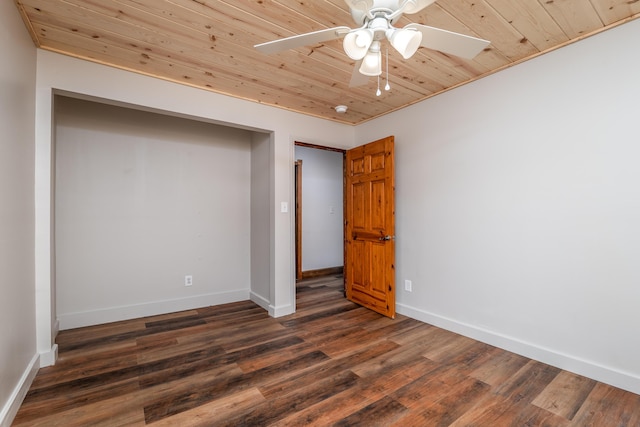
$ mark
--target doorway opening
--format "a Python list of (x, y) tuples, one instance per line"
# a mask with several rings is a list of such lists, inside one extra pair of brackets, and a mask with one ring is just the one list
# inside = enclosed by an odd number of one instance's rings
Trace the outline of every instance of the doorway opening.
[(345, 150), (296, 141), (295, 146), (295, 268), (296, 281), (316, 277), (342, 274), (344, 267), (344, 164)]
[[(332, 187), (322, 188), (322, 184), (326, 185), (327, 175), (323, 172), (318, 175), (304, 174), (312, 156), (336, 150), (296, 142), (295, 189), (295, 239), (296, 281), (339, 273), (343, 279), (346, 298), (358, 304), (391, 318), (395, 318), (395, 225), (394, 136), (389, 136), (345, 151), (339, 150), (339, 167), (333, 167), (333, 177), (341, 176)], [(340, 230), (341, 239), (334, 239), (334, 246), (328, 246), (327, 241), (331, 239), (331, 226), (324, 222), (326, 218), (336, 214), (335, 206), (342, 201), (342, 212), (333, 219), (333, 230)], [(341, 267), (330, 267), (310, 268), (310, 264), (321, 260), (326, 263), (327, 256), (334, 264), (341, 261)], [(313, 237), (321, 244), (317, 248), (304, 244)], [(309, 211), (318, 216), (310, 226), (306, 224), (311, 215), (305, 215)], [(307, 256), (307, 248), (311, 248), (312, 256)], [(309, 185), (308, 176), (317, 187)], [(341, 192), (340, 199), (334, 198)]]

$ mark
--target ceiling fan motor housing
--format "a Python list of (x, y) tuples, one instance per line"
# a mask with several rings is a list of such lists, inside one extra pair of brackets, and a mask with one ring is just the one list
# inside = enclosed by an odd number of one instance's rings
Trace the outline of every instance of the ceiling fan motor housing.
[[(364, 10), (353, 8), (351, 8), (351, 14), (356, 24), (361, 25), (365, 24), (369, 16), (369, 14), (375, 17), (384, 17), (390, 15), (394, 12), (399, 9), (401, 5), (405, 1), (399, 0), (373, 0), (373, 6), (368, 10)], [(399, 15), (391, 20), (386, 21), (392, 24), (402, 15)]]

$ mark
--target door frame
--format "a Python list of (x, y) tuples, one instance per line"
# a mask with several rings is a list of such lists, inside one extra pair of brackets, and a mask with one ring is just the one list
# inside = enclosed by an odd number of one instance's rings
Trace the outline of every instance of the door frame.
[[(294, 217), (294, 257), (295, 281), (303, 279), (302, 268), (302, 211), (303, 207), (302, 202), (302, 160), (294, 159), (294, 187), (295, 207), (296, 211)], [(298, 141), (294, 141), (294, 146), (297, 146), (322, 150), (342, 153), (343, 175), (342, 173), (343, 183), (343, 270), (347, 268), (345, 264), (346, 246), (344, 240), (344, 234), (346, 230), (345, 218), (346, 198), (345, 192), (346, 186), (346, 150), (338, 148), (309, 143)]]
[(294, 163), (295, 167), (295, 225), (295, 278), (296, 282), (302, 279), (302, 170), (303, 160), (297, 158)]

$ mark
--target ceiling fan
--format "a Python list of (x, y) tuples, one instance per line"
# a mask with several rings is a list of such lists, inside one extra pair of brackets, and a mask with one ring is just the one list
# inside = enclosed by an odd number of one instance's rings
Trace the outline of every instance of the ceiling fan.
[(351, 59), (356, 60), (356, 67), (353, 74), (350, 86), (357, 86), (367, 83), (369, 76), (378, 76), (382, 73), (381, 42), (385, 39), (406, 59), (411, 58), (420, 46), (471, 60), (488, 45), (489, 41), (416, 23), (409, 24), (402, 28), (397, 28), (392, 25), (404, 14), (417, 13), (437, 0), (344, 0), (350, 9), (353, 20), (361, 27), (354, 29), (344, 26), (335, 27), (254, 45), (260, 52), (268, 54), (339, 38), (344, 36), (343, 45), (344, 51)]

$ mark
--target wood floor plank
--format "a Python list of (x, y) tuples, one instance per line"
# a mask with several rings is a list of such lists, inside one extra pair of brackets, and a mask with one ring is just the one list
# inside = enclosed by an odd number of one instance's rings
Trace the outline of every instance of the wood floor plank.
[[(189, 401), (188, 397), (193, 391), (202, 390), (206, 390), (212, 386), (239, 378), (243, 375), (242, 371), (234, 364), (229, 364), (216, 367), (208, 371), (196, 375), (183, 377), (169, 382), (163, 382), (147, 388), (142, 388), (140, 392), (129, 396), (134, 399), (145, 414), (145, 420), (147, 419), (146, 408), (151, 407), (156, 409), (156, 420), (165, 419), (169, 417), (163, 412), (162, 405), (184, 399), (187, 395), (187, 404), (182, 411), (173, 413), (176, 415), (187, 410), (200, 406), (196, 400)], [(217, 398), (222, 399), (234, 394), (236, 390), (231, 390), (227, 393), (222, 393)], [(219, 399), (204, 400), (199, 403), (206, 404)], [(245, 387), (237, 390), (238, 392), (246, 390), (251, 387)]]
[[(50, 413), (51, 414), (31, 419), (22, 418), (26, 421), (22, 422), (17, 418), (13, 425), (15, 427), (29, 426), (30, 427), (49, 427), (54, 426), (77, 427), (93, 426), (104, 427), (121, 426), (140, 427), (145, 426), (144, 413), (141, 407), (136, 403), (131, 401), (130, 395), (126, 394), (121, 396), (117, 396), (110, 399), (99, 400), (97, 402), (74, 407), (65, 411)], [(112, 409), (118, 408), (117, 412)]]
[(497, 426), (534, 426), (565, 427), (569, 425), (569, 420), (557, 416), (528, 403), (525, 401), (518, 401), (508, 397), (497, 395), (490, 395), (478, 402), (475, 406), (448, 426), (453, 427), (474, 427)]
[(410, 413), (399, 420), (396, 425), (401, 426), (405, 425), (428, 426), (443, 426), (447, 425), (464, 414), (486, 395), (491, 393), (490, 386), (458, 372), (455, 367), (440, 365), (435, 362), (431, 361), (435, 367), (414, 380), (407, 383), (392, 394), (392, 397), (409, 409)]
[(64, 420), (69, 417), (68, 412), (74, 410), (104, 401), (134, 393), (139, 391), (137, 378), (129, 378), (123, 381), (111, 382), (105, 385), (97, 384), (86, 387), (82, 384), (75, 383), (76, 388), (69, 387), (65, 384), (58, 388), (49, 388), (41, 393), (33, 393), (27, 396), (15, 419), (16, 424), (24, 423), (27, 425), (38, 422), (41, 418), (50, 416), (55, 422), (64, 424)]
[[(367, 407), (379, 401), (400, 387), (407, 381), (414, 379), (434, 367), (434, 363), (422, 358), (419, 362), (404, 366), (397, 366), (393, 373), (389, 372), (389, 375), (369, 378), (365, 380), (361, 380), (353, 388), (346, 390), (323, 401), (295, 413), (274, 424), (276, 426), (326, 426), (341, 422), (353, 414), (360, 411), (358, 418), (362, 418), (364, 425), (370, 426), (383, 425), (380, 419), (365, 418), (365, 414), (376, 416)], [(382, 342), (378, 345), (373, 345), (366, 350), (358, 353), (343, 356), (345, 367), (356, 366), (371, 358), (396, 348), (397, 344), (387, 340)], [(301, 378), (292, 378), (295, 382), (300, 382)], [(357, 418), (352, 418), (350, 422), (355, 423)], [(328, 366), (333, 362), (327, 362)], [(385, 423), (391, 421), (385, 419)]]
[(266, 314), (259, 306), (252, 301), (246, 300), (247, 301), (242, 301), (198, 308), (197, 311), (201, 316), (211, 319), (212, 318), (225, 318), (251, 315), (258, 313)]
[(624, 391), (606, 384), (597, 383), (581, 407), (577, 412), (572, 421), (571, 426), (576, 427), (589, 427), (606, 426), (625, 427), (640, 426), (640, 395), (635, 394)]
[(529, 359), (519, 355), (496, 348), (493, 352), (493, 356), (485, 363), (478, 367), (469, 375), (493, 386), (497, 386), (503, 383), (528, 363)]
[(289, 360), (295, 355), (300, 355), (305, 354), (316, 349), (312, 344), (304, 341), (303, 341), (290, 347), (289, 347), (287, 352), (280, 352), (278, 351), (261, 354), (254, 357), (245, 359), (243, 358), (237, 361), (238, 366), (246, 373), (254, 372), (268, 367), (274, 365), (287, 362)]
[(240, 425), (253, 426), (264, 426), (269, 425), (278, 421), (286, 416), (311, 406), (345, 390), (355, 386), (359, 378), (349, 370), (341, 373), (310, 384), (305, 384), (304, 387), (297, 388), (284, 395), (279, 395), (261, 404), (257, 405), (247, 413), (218, 423), (222, 426), (235, 427)]
[(353, 368), (352, 370), (361, 377), (365, 378), (379, 375), (398, 366), (414, 363), (419, 360), (424, 359), (421, 354), (424, 352), (424, 348), (417, 346), (399, 346), (399, 347), (383, 355), (371, 359)]
[(281, 320), (281, 324), (286, 327), (302, 326), (308, 323), (313, 322), (323, 321), (351, 310), (355, 310), (359, 307), (345, 300), (337, 303), (329, 307), (322, 306), (310, 313), (305, 315), (293, 315), (289, 318)]
[(97, 353), (89, 352), (85, 355), (79, 354), (74, 358), (61, 357), (55, 367), (46, 367), (41, 369), (32, 384), (30, 390), (33, 391), (72, 380), (76, 380), (108, 372), (135, 366), (137, 362), (135, 341), (114, 346), (107, 350)]
[(517, 401), (525, 401), (530, 404), (547, 386), (558, 374), (562, 370), (536, 361), (531, 360), (511, 377), (502, 384), (496, 388), (496, 393), (511, 398), (517, 399)]
[(640, 427), (640, 396), (544, 364), (401, 315), (392, 320), (345, 300), (342, 276), (307, 279), (297, 283), (297, 313), (275, 319), (250, 300), (59, 332), (59, 363), (39, 371), (15, 419), (14, 426), (274, 426), (461, 426)]
[(68, 351), (64, 346), (68, 343), (76, 343), (103, 337), (144, 330), (145, 328), (145, 318), (140, 319), (136, 319), (110, 323), (101, 325), (90, 326), (65, 330), (56, 337), (56, 342), (61, 350)]
[(212, 420), (220, 419), (222, 420), (237, 417), (241, 414), (250, 410), (256, 405), (266, 401), (261, 393), (255, 388), (250, 388), (234, 394), (220, 398), (167, 418), (152, 423), (154, 427), (209, 427), (213, 424)]
[(333, 425), (337, 427), (368, 426), (372, 426), (372, 420), (376, 420), (376, 424), (381, 426), (390, 424), (403, 416), (408, 410), (398, 402), (387, 396), (350, 415), (339, 422)]
[(264, 344), (271, 342), (279, 341), (289, 339), (294, 339), (297, 341), (304, 341), (304, 338), (284, 328), (278, 327), (272, 328), (255, 328), (249, 333), (234, 335), (226, 334), (226, 336), (219, 337), (215, 342), (229, 353), (243, 351), (255, 346), (256, 342), (260, 342)]
[(318, 381), (328, 376), (338, 374), (345, 371), (352, 371), (352, 368), (368, 360), (385, 354), (398, 347), (396, 344), (391, 342), (385, 342), (378, 345), (373, 345), (354, 353), (352, 353), (347, 357), (335, 359), (329, 359), (324, 363), (319, 364), (304, 371), (282, 378), (276, 378), (273, 382), (263, 384), (260, 388), (261, 392), (268, 398), (281, 394), (285, 394), (289, 390), (297, 387), (301, 384), (306, 384)]
[(471, 377), (471, 373), (475, 371), (478, 367), (485, 365), (493, 356), (496, 348), (487, 344), (475, 341), (471, 346), (464, 346), (464, 349), (457, 353), (452, 355), (440, 362), (444, 365), (454, 367), (461, 374)]
[(295, 427), (330, 426), (344, 419), (350, 415), (372, 403), (370, 399), (362, 394), (360, 388), (356, 387), (352, 387), (325, 399), (319, 402), (301, 409), (271, 424), (272, 427)]
[(554, 379), (532, 402), (535, 405), (550, 412), (570, 420), (572, 420), (576, 413), (584, 403), (586, 399), (596, 385), (596, 381), (582, 376), (565, 371), (561, 371)]
[(248, 374), (241, 373), (227, 378), (217, 378), (206, 385), (201, 389), (195, 389), (181, 394), (173, 395), (166, 399), (157, 401), (145, 407), (145, 417), (147, 424), (185, 411), (215, 400), (221, 397), (250, 388), (271, 378), (276, 378), (286, 373), (306, 367), (326, 358), (324, 354), (318, 351), (314, 351), (279, 364), (270, 366)]
[(438, 365), (428, 359), (422, 358), (412, 362), (385, 367), (383, 375), (378, 375), (366, 378), (362, 380), (360, 386), (362, 394), (366, 396), (371, 400), (376, 401), (387, 395), (392, 395), (395, 399), (395, 394), (398, 390), (403, 388), (405, 384), (414, 383), (420, 378), (424, 376), (426, 371), (430, 373), (438, 369)]

